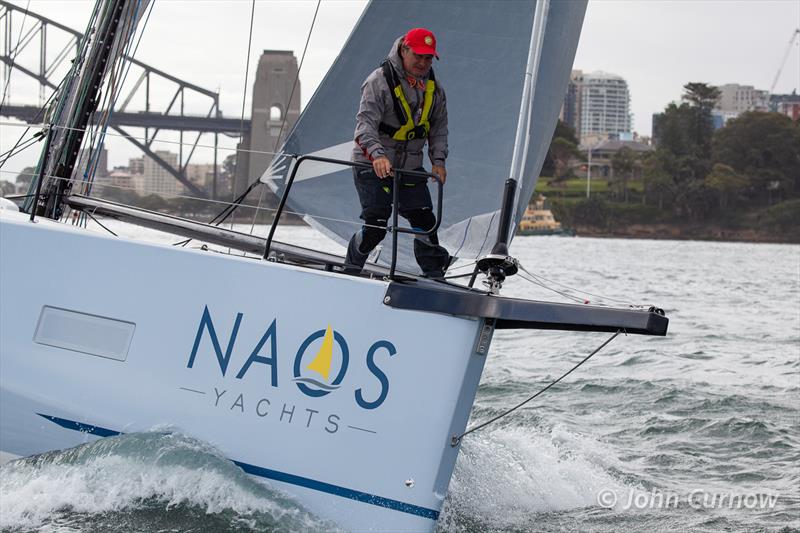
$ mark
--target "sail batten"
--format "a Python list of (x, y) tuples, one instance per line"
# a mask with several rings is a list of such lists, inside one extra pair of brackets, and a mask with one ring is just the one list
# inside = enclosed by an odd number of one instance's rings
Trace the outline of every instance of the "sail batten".
[[(515, 146), (521, 151), (516, 159), (519, 184), (516, 206), (519, 218), (531, 194), (551, 138), (568, 79), (586, 6), (585, 2), (512, 2), (455, 2), (444, 0), (404, 2), (403, 15), (398, 17), (396, 1), (371, 1), (337, 58), (262, 180), (280, 195), (291, 167), (289, 154), (340, 154), (345, 159), (349, 158), (362, 81), (381, 64), (394, 40), (412, 27), (427, 27), (436, 34), (441, 58), (433, 67), (447, 95), (450, 155), (447, 161), (448, 179), (445, 189), (440, 240), (451, 254), (470, 259), (488, 251), (494, 244), (504, 181), (512, 175)], [(329, 165), (316, 169), (304, 162), (288, 199), (288, 207), (343, 244), (362, 223), (358, 218), (360, 210), (350, 168), (335, 169)], [(410, 236), (401, 234), (398, 265), (403, 268), (416, 269)], [(525, 82), (530, 68), (532, 84), (526, 97)], [(379, 260), (389, 262), (389, 254), (382, 253)], [(540, 20), (539, 33), (534, 32), (536, 20)], [(521, 117), (521, 107), (529, 106)]]

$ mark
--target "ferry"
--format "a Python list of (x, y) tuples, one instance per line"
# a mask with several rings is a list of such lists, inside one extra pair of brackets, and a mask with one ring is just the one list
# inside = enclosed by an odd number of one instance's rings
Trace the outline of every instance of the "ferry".
[(574, 236), (575, 230), (568, 228), (564, 228), (560, 222), (556, 221), (550, 209), (546, 198), (542, 195), (538, 195), (534, 202), (530, 203), (526, 209), (518, 227), (517, 235), (551, 235)]

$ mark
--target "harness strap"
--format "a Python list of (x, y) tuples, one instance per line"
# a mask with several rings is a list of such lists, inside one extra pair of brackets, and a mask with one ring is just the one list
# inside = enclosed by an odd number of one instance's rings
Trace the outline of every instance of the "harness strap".
[(402, 86), (388, 60), (381, 64), (382, 71), (392, 95), (393, 104), (395, 113), (402, 123), (401, 127), (395, 127), (382, 122), (379, 125), (379, 131), (399, 141), (407, 141), (415, 139), (423, 139), (427, 137), (430, 128), (429, 117), (434, 105), (436, 84), (432, 69), (426, 82), (422, 111), (419, 124), (414, 123), (410, 107), (405, 97)]

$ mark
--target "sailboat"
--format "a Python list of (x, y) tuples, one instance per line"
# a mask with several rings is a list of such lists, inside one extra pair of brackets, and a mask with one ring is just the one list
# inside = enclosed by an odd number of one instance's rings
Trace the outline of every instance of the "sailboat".
[[(448, 92), (451, 138), (450, 179), (442, 197), (441, 241), (457, 257), (476, 262), (469, 285), (419, 277), (410, 261), (408, 235), (396, 229), (359, 277), (338, 272), (344, 258), (273, 240), (275, 222), (267, 239), (78, 194), (81, 161), (76, 160), (86, 129), (98, 123), (97, 93), (118, 66), (147, 2), (99, 0), (93, 15), (94, 36), (84, 43), (52, 111), (34, 196), (21, 212), (0, 209), (0, 450), (20, 457), (75, 446), (91, 440), (166, 426), (209, 442), (244, 471), (294, 496), (305, 508), (350, 530), (432, 531), (435, 527), (450, 481), (495, 329), (517, 328), (666, 335), (668, 320), (659, 308), (617, 308), (523, 300), (500, 296), (502, 283), (520, 267), (507, 251), (551, 138), (580, 33), (586, 2), (523, 2), (375, 1), (369, 4), (339, 56), (261, 181), (281, 194), (281, 202), (332, 237), (344, 240), (354, 229), (340, 220), (358, 213), (346, 158), (360, 82), (379, 62), (394, 37), (417, 25), (432, 28), (447, 55), (436, 69)], [(227, 247), (239, 253), (175, 247), (101, 234), (62, 222), (69, 213), (101, 215)], [(86, 276), (67, 276), (55, 263), (81, 264)]]

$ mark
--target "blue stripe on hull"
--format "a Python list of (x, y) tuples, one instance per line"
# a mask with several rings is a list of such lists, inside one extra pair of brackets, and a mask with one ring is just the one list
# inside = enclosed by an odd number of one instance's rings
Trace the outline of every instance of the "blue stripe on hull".
[[(248, 474), (289, 484), (385, 508), (434, 520), (438, 520), (439, 512), (435, 510), (335, 485), (312, 479), (233, 460), (231, 461), (244, 470)], [(53, 416), (37, 413), (40, 416), (64, 428), (103, 437), (122, 436), (121, 432)]]

